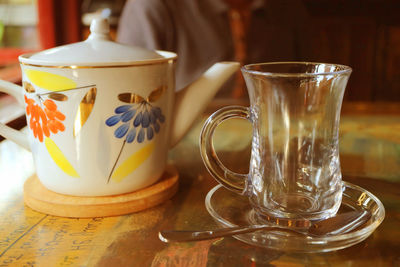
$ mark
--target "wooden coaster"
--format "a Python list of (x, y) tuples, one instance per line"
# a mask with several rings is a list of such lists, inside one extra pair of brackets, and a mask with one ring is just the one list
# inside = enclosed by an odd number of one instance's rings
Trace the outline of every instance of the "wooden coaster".
[(156, 183), (146, 188), (130, 193), (111, 196), (89, 197), (84, 197), (70, 196), (56, 193), (45, 188), (40, 182), (36, 175), (27, 179), (24, 185), (24, 198), (26, 205), (35, 210), (44, 213), (64, 217), (75, 217), (84, 218), (113, 216), (127, 214), (143, 210), (158, 205), (171, 198), (177, 192), (179, 175), (175, 167), (170, 165), (166, 169), (161, 179)]

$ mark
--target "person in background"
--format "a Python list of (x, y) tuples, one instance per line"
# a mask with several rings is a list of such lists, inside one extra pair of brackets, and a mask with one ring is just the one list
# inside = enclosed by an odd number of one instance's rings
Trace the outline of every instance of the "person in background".
[[(143, 47), (154, 50), (164, 50), (176, 52), (178, 56), (176, 71), (177, 77), (176, 81), (178, 89), (182, 88), (197, 78), (209, 67), (218, 61), (237, 61), (242, 64), (272, 61), (287, 61), (302, 60), (300, 38), (304, 35), (306, 11), (301, 1), (293, 0), (274, 0), (270, 1), (262, 0), (128, 0), (125, 5), (120, 20), (117, 35), (117, 41), (121, 43)], [(222, 91), (220, 95), (236, 98), (246, 97), (242, 75), (238, 72), (236, 77)]]

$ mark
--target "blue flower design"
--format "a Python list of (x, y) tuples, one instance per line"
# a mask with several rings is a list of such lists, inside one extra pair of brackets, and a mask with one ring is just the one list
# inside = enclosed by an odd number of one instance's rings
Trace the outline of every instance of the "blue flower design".
[(163, 85), (156, 88), (145, 98), (137, 94), (128, 92), (119, 94), (118, 99), (125, 104), (117, 107), (114, 111), (115, 114), (108, 118), (105, 122), (107, 126), (111, 127), (115, 126), (117, 127), (114, 132), (114, 136), (120, 139), (125, 138), (115, 162), (108, 177), (107, 184), (109, 182), (116, 166), (119, 160), (126, 143), (131, 143), (136, 140), (138, 143), (142, 143), (146, 140), (152, 140), (155, 135), (160, 132), (160, 124), (165, 123), (165, 118), (162, 112), (161, 108), (151, 105), (161, 97), (168, 87)]
[(151, 141), (155, 134), (160, 131), (160, 124), (164, 122), (165, 118), (160, 108), (153, 106), (145, 100), (138, 104), (128, 104), (120, 106), (115, 109), (115, 115), (108, 118), (105, 123), (110, 127), (120, 124), (114, 132), (114, 136), (120, 139), (125, 137), (125, 141), (128, 143), (132, 143), (135, 139), (139, 143), (143, 143), (146, 139)]

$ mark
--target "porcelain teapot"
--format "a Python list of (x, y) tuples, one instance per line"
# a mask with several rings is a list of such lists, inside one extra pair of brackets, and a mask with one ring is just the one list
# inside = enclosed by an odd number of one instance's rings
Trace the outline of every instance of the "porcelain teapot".
[(38, 178), (45, 187), (57, 193), (79, 196), (100, 196), (127, 193), (146, 187), (156, 182), (161, 176), (166, 166), (168, 150), (180, 140), (226, 80), (239, 68), (239, 64), (235, 62), (216, 63), (192, 84), (181, 90), (175, 90), (175, 63), (178, 57), (175, 53), (164, 51), (150, 51), (142, 48), (123, 45), (110, 40), (108, 22), (103, 19), (95, 19), (90, 26), (91, 33), (86, 41), (49, 49), (37, 53), (21, 55), (19, 59), (22, 71), (23, 87), (4, 81), (0, 81), (0, 90), (14, 96), (25, 107), (27, 123), (29, 128), (28, 135), (4, 125), (0, 124), (0, 134), (24, 147), (32, 152)]

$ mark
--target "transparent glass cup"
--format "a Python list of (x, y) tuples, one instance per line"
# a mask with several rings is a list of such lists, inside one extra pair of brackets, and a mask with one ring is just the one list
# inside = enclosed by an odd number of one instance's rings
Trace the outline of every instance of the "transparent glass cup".
[[(342, 179), (339, 158), (339, 127), (340, 113), (344, 91), (352, 68), (343, 65), (301, 62), (278, 62), (246, 65), (242, 69), (250, 97), (250, 108), (238, 106), (230, 106), (222, 108), (210, 116), (203, 127), (200, 138), (200, 150), (205, 165), (214, 178), (225, 187), (239, 194), (247, 195), (251, 204), (259, 217), (271, 221), (287, 221), (318, 220), (333, 216), (340, 206), (342, 195)], [(253, 127), (251, 160), (248, 174), (238, 174), (226, 168), (218, 158), (213, 146), (212, 136), (217, 125), (228, 118), (243, 118), (249, 120)]]

